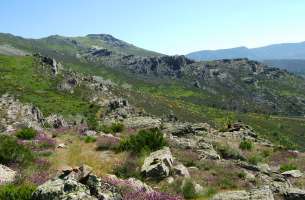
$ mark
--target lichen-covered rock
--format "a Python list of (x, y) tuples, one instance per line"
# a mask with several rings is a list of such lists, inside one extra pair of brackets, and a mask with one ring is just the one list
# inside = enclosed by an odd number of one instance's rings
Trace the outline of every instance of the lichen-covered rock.
[(58, 178), (54, 180), (50, 180), (45, 183), (37, 188), (37, 189), (33, 194), (33, 200), (84, 200), (82, 199), (89, 200), (97, 200), (97, 198), (93, 196), (90, 195), (90, 189), (83, 184), (79, 183), (77, 180), (71, 179), (60, 179)]
[(174, 166), (173, 169), (174, 173), (179, 176), (187, 177), (191, 177), (190, 176), (188, 169), (182, 164), (178, 164)]
[(8, 94), (4, 94), (0, 99), (0, 114), (1, 120), (0, 122), (5, 130), (4, 131), (6, 132), (13, 131), (23, 126), (30, 127), (31, 127), (37, 130), (42, 130), (42, 128), (41, 128), (44, 123), (45, 119), (44, 120), (43, 115), (40, 110), (36, 107), (32, 105), (28, 104), (24, 104), (19, 101), (19, 100)]
[(121, 194), (116, 186), (110, 184), (103, 181), (98, 177), (92, 174), (92, 169), (88, 166), (84, 165), (75, 169), (70, 168), (66, 169), (57, 177), (48, 181), (42, 185), (37, 188), (32, 197), (33, 200), (96, 200), (100, 199), (105, 200), (122, 200)]
[(125, 119), (124, 121), (124, 125), (129, 128), (139, 128), (143, 129), (154, 128), (159, 128), (161, 125), (161, 119), (148, 116), (136, 116), (134, 117), (130, 117)]
[(220, 159), (220, 155), (217, 152), (213, 147), (213, 145), (204, 141), (199, 141), (197, 145), (198, 150), (197, 151), (200, 155), (200, 159), (211, 159), (216, 160)]
[(285, 199), (286, 200), (304, 200), (305, 198), (305, 190), (303, 190), (296, 188), (292, 188), (288, 189), (284, 195)]
[(238, 191), (234, 191), (224, 192), (217, 194), (213, 197), (213, 200), (274, 200), (273, 194), (269, 187), (267, 186), (259, 189), (255, 189), (248, 191), (242, 190)]
[(290, 171), (286, 171), (281, 174), (287, 177), (289, 177), (298, 178), (303, 176), (303, 172), (302, 174), (300, 170), (288, 170)]
[(170, 150), (168, 147), (164, 147), (163, 149), (153, 152), (144, 160), (144, 163), (141, 169), (141, 173), (142, 172), (144, 176), (151, 178), (156, 179), (164, 178), (169, 176), (171, 168), (173, 167), (173, 158)]
[(62, 116), (55, 114), (51, 115), (46, 118), (47, 123), (53, 128), (57, 128), (68, 127), (68, 125), (64, 118)]
[(16, 180), (17, 172), (5, 166), (0, 164), (0, 185), (3, 184), (8, 184), (12, 183)]

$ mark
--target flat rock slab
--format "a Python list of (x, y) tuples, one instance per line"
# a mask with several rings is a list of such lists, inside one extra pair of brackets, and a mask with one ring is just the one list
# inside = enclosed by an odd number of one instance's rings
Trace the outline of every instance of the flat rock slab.
[(2, 184), (6, 184), (13, 183), (15, 181), (17, 174), (17, 172), (3, 165), (0, 165), (0, 185)]

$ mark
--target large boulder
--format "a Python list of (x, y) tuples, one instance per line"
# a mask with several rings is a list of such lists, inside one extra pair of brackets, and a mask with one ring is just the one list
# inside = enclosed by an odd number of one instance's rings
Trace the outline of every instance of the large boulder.
[(153, 152), (144, 160), (144, 163), (141, 169), (141, 173), (142, 172), (144, 176), (155, 179), (161, 179), (169, 176), (171, 168), (173, 167), (173, 158), (170, 150), (168, 147), (164, 147), (163, 149)]
[(303, 190), (296, 188), (292, 188), (288, 189), (284, 195), (285, 199), (286, 200), (304, 200), (305, 198), (305, 190)]
[(84, 165), (80, 167), (72, 169), (73, 168), (67, 168), (62, 171), (59, 176), (55, 178), (48, 181), (42, 185), (37, 188), (32, 197), (33, 200), (96, 200), (100, 199), (107, 200), (122, 200), (122, 197), (117, 187), (113, 185), (103, 181), (98, 177), (92, 174), (92, 169), (88, 166)]
[(0, 185), (3, 184), (8, 184), (12, 183), (16, 180), (17, 172), (5, 166), (0, 164)]
[(288, 170), (290, 171), (286, 171), (281, 174), (287, 177), (289, 177), (298, 178), (303, 176), (303, 173), (299, 170)]
[(202, 140), (198, 142), (197, 146), (198, 150), (197, 151), (200, 155), (200, 159), (211, 159), (216, 160), (220, 159), (220, 155), (217, 152), (213, 147), (213, 145)]
[(217, 194), (213, 197), (213, 200), (274, 200), (273, 194), (269, 187), (267, 186), (259, 189), (255, 189), (248, 191), (242, 190), (238, 191), (234, 191), (224, 192)]

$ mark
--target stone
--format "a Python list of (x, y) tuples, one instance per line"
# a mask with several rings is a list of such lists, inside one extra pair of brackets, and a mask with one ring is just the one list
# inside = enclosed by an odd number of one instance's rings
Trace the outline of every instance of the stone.
[(197, 152), (200, 153), (200, 159), (206, 159), (219, 160), (220, 158), (220, 156), (217, 152), (213, 147), (213, 145), (208, 143), (204, 141), (199, 141), (197, 145), (198, 147), (198, 148)]
[(285, 200), (304, 200), (305, 198), (305, 190), (303, 190), (296, 188), (291, 188), (289, 189), (288, 189), (284, 195)]
[(257, 189), (253, 189), (249, 191), (242, 190), (238, 191), (236, 191), (222, 192), (215, 195), (212, 199), (213, 200), (274, 200), (273, 194), (269, 187), (267, 186)]
[(61, 143), (57, 145), (57, 148), (63, 148), (61, 149), (66, 148), (66, 145), (63, 143)]
[(302, 174), (300, 170), (289, 170), (291, 171), (286, 171), (282, 173), (281, 174), (287, 177), (289, 177), (298, 178), (303, 176), (303, 172)]
[(88, 130), (86, 131), (85, 131), (84, 135), (87, 136), (96, 136), (97, 132), (93, 130)]
[(190, 176), (188, 169), (182, 164), (177, 164), (179, 165), (175, 165), (173, 168), (174, 173), (179, 176), (187, 177), (191, 177)]
[(271, 171), (270, 166), (268, 164), (264, 163), (260, 163), (257, 165), (259, 169), (262, 173), (269, 174)]
[(203, 188), (200, 184), (196, 183), (195, 182), (194, 190), (195, 188), (195, 193), (198, 194), (202, 193), (203, 192)]
[(173, 158), (170, 150), (168, 147), (164, 147), (163, 149), (153, 152), (144, 160), (144, 163), (141, 169), (141, 173), (142, 172), (144, 176), (155, 179), (160, 179), (168, 177), (170, 173), (170, 171), (173, 166)]
[(12, 183), (16, 180), (17, 174), (17, 172), (5, 166), (0, 164), (0, 185), (4, 184), (8, 184)]
[(166, 182), (169, 184), (175, 183), (174, 182), (174, 178), (170, 176), (171, 177), (166, 178)]
[(30, 127), (34, 129), (39, 131), (43, 130), (42, 127), (45, 121), (45, 120), (41, 111), (36, 107), (30, 104), (24, 104), (19, 101), (19, 100), (8, 94), (3, 94), (0, 99), (1, 123), (5, 132), (11, 132), (21, 127)]
[(62, 116), (55, 114), (51, 115), (46, 118), (47, 123), (53, 128), (61, 128), (68, 127), (68, 124), (67, 123)]
[(154, 128), (160, 128), (161, 124), (161, 119), (148, 116), (136, 116), (134, 117), (130, 117), (125, 119), (124, 121), (124, 125), (128, 128), (139, 128), (143, 129)]
[(92, 168), (84, 164), (83, 166), (69, 170), (62, 171), (62, 172), (59, 176), (54, 178), (39, 186), (35, 191), (32, 196), (32, 200), (95, 200), (101, 199), (106, 200), (122, 200), (122, 197), (117, 187), (101, 180), (102, 179), (92, 174)]

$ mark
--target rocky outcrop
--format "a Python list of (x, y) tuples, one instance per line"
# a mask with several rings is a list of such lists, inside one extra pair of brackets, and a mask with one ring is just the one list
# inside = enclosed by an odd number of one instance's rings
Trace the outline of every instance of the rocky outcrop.
[(189, 134), (198, 135), (205, 134), (209, 127), (207, 124), (203, 123), (196, 124), (188, 123), (177, 122), (175, 123), (165, 123), (164, 126), (164, 132), (171, 134), (175, 136), (184, 136)]
[(130, 117), (124, 120), (124, 123), (126, 127), (130, 128), (134, 128), (138, 129), (139, 128), (143, 129), (156, 128), (160, 128), (161, 124), (162, 124), (161, 119), (153, 117), (147, 116), (133, 116), (135, 117)]
[(304, 200), (305, 198), (305, 190), (303, 190), (295, 188), (292, 188), (288, 189), (284, 195), (285, 199), (286, 200)]
[(68, 127), (68, 125), (64, 118), (61, 116), (56, 114), (52, 114), (54, 115), (51, 115), (46, 118), (46, 122), (53, 128), (57, 128)]
[(92, 174), (92, 170), (89, 166), (83, 165), (82, 167), (73, 169), (66, 169), (57, 177), (48, 181), (42, 185), (37, 188), (33, 195), (32, 199), (35, 200), (90, 200), (96, 200), (100, 199), (109, 200), (119, 200), (123, 199), (117, 187), (105, 182), (100, 178)]
[(13, 131), (19, 128), (24, 126), (29, 127), (31, 127), (37, 130), (41, 130), (45, 120), (42, 113), (41, 112), (38, 107), (28, 104), (24, 104), (19, 101), (19, 100), (8, 94), (4, 94), (0, 99), (0, 107), (1, 123), (3, 127), (7, 130), (3, 130), (7, 132)]
[(17, 172), (5, 166), (0, 164), (0, 185), (3, 184), (8, 184), (12, 183), (16, 180)]
[(299, 178), (303, 176), (303, 172), (302, 174), (300, 170), (289, 170), (291, 171), (286, 171), (281, 174), (287, 177)]
[(212, 200), (274, 200), (273, 194), (269, 187), (262, 187), (264, 188), (249, 190), (251, 191), (240, 190), (242, 191), (232, 191), (220, 193), (215, 195)]
[(144, 176), (155, 179), (161, 179), (169, 176), (171, 168), (173, 167), (173, 158), (170, 150), (168, 147), (164, 147), (163, 149), (153, 152), (144, 160), (144, 163), (141, 169), (141, 173), (142, 172)]
[(38, 57), (36, 58), (40, 59), (41, 63), (44, 67), (47, 66), (45, 67), (50, 67), (50, 69), (55, 77), (59, 72), (59, 71), (62, 67), (60, 63), (58, 62), (53, 58), (47, 57), (48, 56), (43, 56), (40, 54), (35, 54), (32, 56)]

